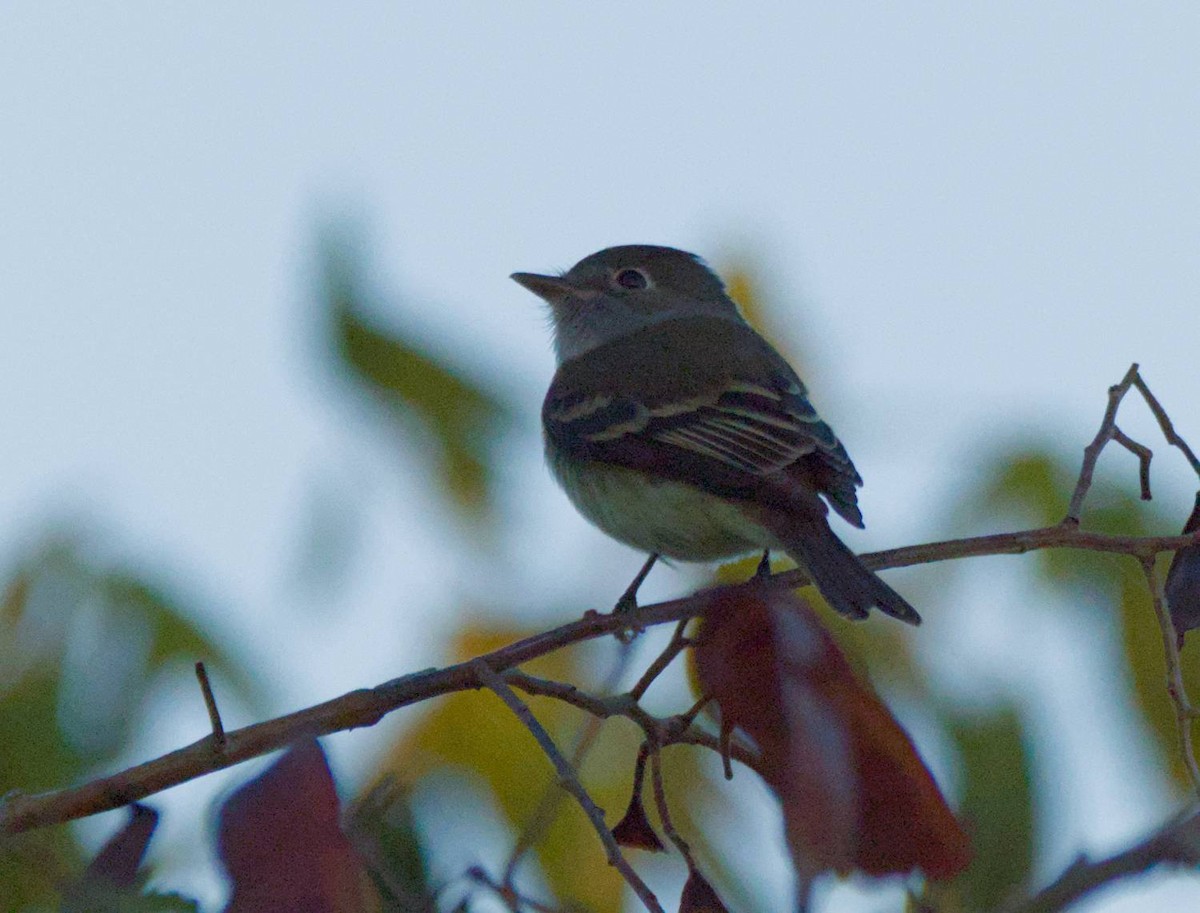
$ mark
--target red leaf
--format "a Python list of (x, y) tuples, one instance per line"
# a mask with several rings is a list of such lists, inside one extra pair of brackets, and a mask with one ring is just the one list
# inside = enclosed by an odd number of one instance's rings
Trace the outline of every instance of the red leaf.
[(711, 885), (694, 867), (690, 867), (688, 878), (681, 894), (679, 913), (728, 913), (727, 908)]
[(337, 913), (363, 908), (364, 867), (339, 825), (339, 800), (325, 756), (315, 740), (295, 745), (262, 775), (242, 786), (225, 801), (220, 814), (219, 852), (234, 885), (226, 913)]
[(859, 869), (873, 875), (904, 873), (918, 867), (934, 878), (946, 878), (964, 869), (970, 859), (969, 842), (906, 734), (872, 689), (857, 678), (844, 656), (805, 603), (793, 594), (764, 586), (743, 586), (712, 591), (696, 653), (699, 676), (720, 706), (723, 720), (741, 728), (758, 744), (764, 777), (781, 799), (792, 858), (800, 874)]
[(620, 821), (611, 830), (612, 835), (618, 845), (628, 848), (642, 849), (653, 852), (662, 852), (666, 848), (652, 827), (644, 808), (640, 791), (635, 791), (632, 795), (628, 808)]
[[(1192, 545), (1178, 550), (1174, 555), (1170, 564), (1164, 588), (1168, 609), (1176, 632), (1178, 649), (1183, 649), (1185, 633), (1200, 626), (1200, 546)], [(1200, 528), (1200, 491), (1196, 496), (1194, 509), (1183, 527), (1183, 534), (1194, 533)]]
[(115, 887), (132, 887), (135, 883), (138, 870), (158, 821), (158, 813), (150, 807), (136, 803), (130, 806), (131, 817), (125, 827), (109, 840), (85, 870), (84, 882), (102, 881)]

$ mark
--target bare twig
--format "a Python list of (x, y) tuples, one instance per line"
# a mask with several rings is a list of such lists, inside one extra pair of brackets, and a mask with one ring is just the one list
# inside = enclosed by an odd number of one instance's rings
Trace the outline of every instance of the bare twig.
[(1136, 387), (1155, 417), (1168, 444), (1177, 447), (1188, 460), (1193, 470), (1200, 477), (1200, 460), (1174, 428), (1168, 415), (1141, 376), (1138, 364), (1133, 363), (1119, 383), (1109, 389), (1109, 401), (1098, 432), (1092, 442), (1085, 448), (1083, 464), (1063, 522), (1067, 524), (1078, 525), (1084, 500), (1092, 482), (1095, 467), (1101, 452), (1110, 440), (1114, 440), (1139, 458), (1140, 497), (1144, 500), (1151, 500), (1150, 466), (1153, 455), (1151, 449), (1128, 437), (1115, 423), (1120, 404), (1131, 387)]
[(566, 913), (563, 909), (537, 900), (519, 892), (508, 883), (496, 880), (480, 867), (474, 866), (468, 870), (467, 875), (472, 881), (487, 888), (513, 913), (521, 913), (525, 910), (531, 910), (535, 913)]
[(1070, 866), (1050, 885), (1033, 895), (1006, 905), (1002, 913), (1057, 913), (1092, 892), (1125, 877), (1144, 873), (1160, 864), (1194, 866), (1200, 863), (1200, 812), (1192, 810), (1168, 823), (1162, 828), (1128, 849), (1102, 860), (1094, 861), (1081, 857)]
[[(478, 687), (470, 661), (409, 674), (372, 688), (361, 688), (315, 706), (226, 733), (226, 751), (214, 754), (210, 736), (158, 758), (84, 784), (38, 795), (11, 793), (0, 800), (0, 834), (9, 834), (107, 811), (234, 764), (267, 754), (299, 739), (373, 725), (392, 711), (441, 695)], [(1058, 526), (905, 547), (862, 556), (865, 564), (874, 569), (900, 567), (977, 556), (1025, 553), (1046, 548), (1067, 548), (1143, 557), (1169, 552), (1200, 542), (1200, 536), (1127, 537), (1085, 532), (1069, 525)], [(704, 593), (645, 606), (623, 616), (588, 612), (580, 619), (488, 653), (483, 657), (495, 671), (507, 670), (572, 644), (610, 635), (628, 626), (632, 618), (645, 627), (697, 616), (708, 597)], [(768, 584), (792, 589), (809, 582), (802, 571), (794, 570), (772, 576)], [(757, 579), (745, 585), (762, 586)]]
[(1152, 499), (1152, 495), (1150, 483), (1150, 470), (1153, 454), (1149, 448), (1133, 440), (1118, 428), (1114, 426), (1112, 430), (1112, 439), (1123, 446), (1139, 458), (1139, 473), (1140, 495), (1141, 500), (1148, 501)]
[(1153, 558), (1142, 558), (1140, 561), (1162, 636), (1167, 672), (1167, 690), (1175, 707), (1181, 753), (1195, 790), (1200, 794), (1200, 767), (1195, 756), (1192, 734), (1193, 719), (1199, 714), (1190, 702), (1183, 676), (1175, 629), (1163, 596), (1162, 584), (1155, 570), (1155, 564)]
[(1149, 389), (1139, 372), (1133, 381), (1154, 415), (1167, 442), (1181, 450), (1189, 462), (1194, 472), (1200, 477), (1200, 460), (1183, 439), (1177, 433), (1169, 417), (1157, 399)]
[(213, 746), (218, 753), (224, 751), (226, 744), (226, 737), (224, 728), (205, 665), (201, 660), (195, 663), (195, 671), (202, 693), (208, 713), (212, 730), (212, 740)]
[(481, 684), (497, 695), (531, 733), (555, 768), (561, 786), (573, 796), (593, 826), (605, 849), (609, 864), (618, 870), (649, 911), (663, 913), (663, 909), (654, 894), (631, 867), (612, 836), (600, 810), (582, 785), (570, 764), (525, 702), (520, 699), (499, 674), (482, 659), (476, 659), (471, 665)]
[(652, 663), (630, 691), (630, 695), (635, 701), (640, 700), (653, 682), (687, 646), (685, 631), (690, 619), (681, 619), (677, 625), (670, 641), (664, 649)]
[(1091, 484), (1096, 464), (1103, 449), (1114, 436), (1116, 416), (1120, 404), (1137, 376), (1138, 366), (1135, 362), (1129, 369), (1120, 383), (1110, 388), (1108, 404), (1099, 430), (1093, 441), (1084, 449), (1084, 458), (1077, 484), (1070, 500), (1064, 523), (1078, 525), (1084, 500)]
[[(549, 784), (544, 790), (538, 804), (515, 841), (504, 869), (502, 883), (512, 890), (518, 869), (526, 855), (543, 836), (555, 817), (560, 804), (565, 798), (565, 793), (554, 784)], [(579, 771), (596, 740), (605, 717), (593, 714), (584, 723), (576, 737), (570, 760), (573, 769)], [(600, 693), (609, 696), (624, 677), (634, 652), (632, 640), (619, 637), (619, 648), (617, 661), (607, 676)], [(647, 573), (654, 562), (648, 560), (643, 570)], [(578, 693), (587, 693), (577, 689), (573, 689)], [(508, 675), (516, 674), (514, 669)]]
[(511, 685), (527, 693), (554, 698), (584, 710), (599, 720), (619, 715), (628, 718), (642, 729), (647, 738), (663, 746), (678, 744), (696, 745), (723, 754), (727, 753), (740, 763), (761, 774), (756, 754), (740, 740), (726, 745), (719, 736), (692, 725), (691, 710), (684, 714), (667, 717), (656, 717), (645, 710), (626, 693), (605, 698), (592, 695), (566, 683), (534, 677), (517, 670), (504, 672), (504, 679)]
[(651, 766), (651, 775), (655, 804), (664, 833), (676, 847), (688, 865), (689, 870), (695, 870), (695, 862), (689, 846), (675, 828), (670, 814), (662, 772), (661, 757), (661, 746), (652, 742), (649, 747)]

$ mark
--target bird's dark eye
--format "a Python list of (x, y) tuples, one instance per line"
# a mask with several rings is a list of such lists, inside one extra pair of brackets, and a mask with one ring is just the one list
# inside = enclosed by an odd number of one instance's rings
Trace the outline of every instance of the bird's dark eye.
[(634, 290), (647, 288), (649, 285), (649, 280), (645, 273), (636, 269), (624, 269), (617, 273), (615, 277), (615, 282), (620, 286), (626, 289)]

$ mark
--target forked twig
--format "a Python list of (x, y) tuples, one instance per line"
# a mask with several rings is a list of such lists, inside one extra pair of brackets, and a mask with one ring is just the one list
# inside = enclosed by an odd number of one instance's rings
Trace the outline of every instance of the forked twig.
[(656, 897), (628, 863), (605, 822), (603, 814), (582, 785), (570, 764), (528, 706), (486, 661), (478, 659), (471, 664), (481, 686), (486, 687), (501, 699), (531, 733), (556, 770), (560, 785), (573, 796), (588, 818), (604, 846), (609, 864), (616, 868), (651, 913), (665, 913)]

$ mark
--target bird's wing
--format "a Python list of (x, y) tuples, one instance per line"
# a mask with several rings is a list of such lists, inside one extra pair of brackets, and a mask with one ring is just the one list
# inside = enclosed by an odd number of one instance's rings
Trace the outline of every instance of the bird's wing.
[[(658, 378), (669, 378), (656, 389), (640, 390), (622, 378), (588, 378), (568, 365), (561, 369), (546, 399), (542, 416), (547, 437), (559, 448), (577, 457), (640, 469), (664, 477), (692, 482), (733, 497), (752, 497), (766, 478), (803, 473), (812, 489), (826, 495), (832, 505), (851, 522), (861, 524), (854, 489), (861, 481), (843, 447), (809, 402), (804, 386), (764, 342), (761, 349), (771, 357), (770, 370), (735, 360), (706, 359), (701, 362), (718, 364), (720, 369), (672, 388), (669, 380), (697, 372), (685, 342), (683, 351), (651, 346), (649, 356), (659, 358)], [(704, 332), (715, 332), (698, 321), (692, 344), (709, 346), (721, 340), (704, 339)]]

